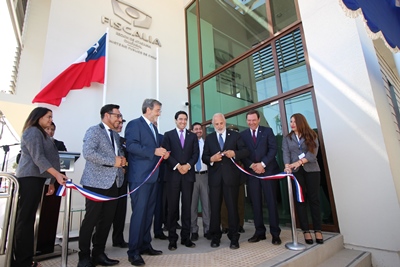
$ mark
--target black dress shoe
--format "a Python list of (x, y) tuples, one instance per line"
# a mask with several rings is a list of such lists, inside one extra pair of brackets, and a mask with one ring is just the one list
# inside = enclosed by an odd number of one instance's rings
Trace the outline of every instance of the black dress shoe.
[(265, 240), (266, 238), (265, 236), (261, 235), (255, 235), (249, 239), (248, 240), (249, 243), (253, 243), (258, 242), (262, 240)]
[(98, 265), (107, 266), (111, 266), (116, 265), (120, 262), (117, 260), (116, 260), (108, 258), (106, 254), (103, 253), (96, 256), (92, 257), (92, 261), (95, 266)]
[(204, 234), (204, 237), (208, 240), (212, 240), (212, 237), (208, 232)]
[(161, 250), (156, 250), (152, 247), (149, 247), (149, 248), (141, 252), (140, 254), (145, 255), (155, 256), (160, 255), (163, 253)]
[(239, 228), (238, 232), (241, 233), (245, 233), (245, 231), (243, 227), (241, 226), (239, 226)]
[(232, 240), (230, 244), (230, 249), (239, 249), (239, 244), (237, 240)]
[(198, 233), (192, 233), (191, 237), (191, 241), (196, 241), (200, 238), (199, 237)]
[(79, 260), (77, 267), (95, 267), (95, 266), (92, 262), (90, 258), (86, 258), (86, 259)]
[(170, 241), (169, 246), (168, 244), (168, 249), (171, 251), (173, 251), (177, 249), (177, 245), (176, 241)]
[(189, 239), (187, 240), (183, 240), (182, 239), (181, 244), (184, 245), (189, 248), (193, 248), (196, 247), (196, 244), (194, 243)]
[(222, 234), (227, 234), (228, 232), (228, 228), (224, 228), (220, 231), (222, 231)]
[(211, 243), (211, 247), (215, 248), (220, 246), (220, 240), (218, 239), (212, 239)]
[(112, 247), (113, 245), (113, 247), (128, 248), (128, 243), (124, 241), (123, 241), (119, 243), (113, 243)]
[(159, 234), (155, 234), (154, 237), (154, 238), (162, 240), (166, 240), (168, 237), (163, 233)]
[[(324, 242), (323, 237), (321, 231), (315, 230), (317, 231), (314, 231), (317, 245), (318, 244), (323, 244)], [(317, 238), (317, 233), (319, 233), (322, 238)]]
[(181, 229), (183, 228), (181, 226), (178, 222), (176, 225), (176, 229), (180, 230)]
[(282, 243), (280, 237), (278, 236), (273, 236), (272, 239), (272, 244), (275, 245), (280, 245)]
[(128, 259), (131, 264), (135, 266), (140, 266), (145, 265), (145, 263), (143, 259), (140, 255), (134, 255), (133, 257), (129, 257)]

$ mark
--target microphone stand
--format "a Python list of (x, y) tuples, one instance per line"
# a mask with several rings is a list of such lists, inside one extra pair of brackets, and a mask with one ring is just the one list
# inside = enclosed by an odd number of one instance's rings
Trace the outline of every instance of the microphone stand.
[(4, 172), (5, 166), (7, 155), (10, 149), (9, 147), (11, 146), (20, 145), (20, 143), (14, 143), (16, 144), (6, 145), (0, 146), (1, 147), (3, 148), (4, 152), (4, 157), (2, 167), (2, 172)]

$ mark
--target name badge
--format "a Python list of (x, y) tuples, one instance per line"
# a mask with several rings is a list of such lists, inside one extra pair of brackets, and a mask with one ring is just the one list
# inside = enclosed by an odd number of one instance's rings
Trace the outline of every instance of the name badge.
[(301, 153), (298, 157), (300, 160), (305, 157), (305, 154), (303, 153)]

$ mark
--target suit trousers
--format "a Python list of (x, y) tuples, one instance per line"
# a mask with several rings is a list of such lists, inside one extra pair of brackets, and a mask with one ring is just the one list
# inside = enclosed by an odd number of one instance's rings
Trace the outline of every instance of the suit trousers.
[(260, 236), (266, 236), (266, 228), (264, 224), (263, 217), (263, 202), (265, 201), (267, 205), (269, 218), (269, 224), (270, 232), (272, 236), (279, 236), (281, 231), (279, 224), (279, 219), (277, 201), (277, 180), (263, 180), (253, 177), (249, 177), (247, 182), (248, 188), (248, 194), (250, 198), (252, 205), (254, 220), (255, 231), (255, 235)]
[[(86, 200), (85, 208), (86, 212), (79, 232), (79, 260), (90, 258), (90, 246), (91, 240), (93, 241), (92, 257), (94, 257), (104, 253), (106, 243), (108, 236), (114, 217), (117, 204), (117, 200), (101, 202), (97, 202), (87, 199)], [(118, 197), (118, 189), (115, 181), (110, 189), (102, 189), (85, 186), (82, 186), (86, 189), (98, 194), (111, 197)], [(96, 233), (95, 235), (92, 240), (92, 234), (96, 227)]]
[[(124, 236), (123, 235), (125, 224), (127, 208), (127, 196), (124, 197), (117, 200), (117, 206), (115, 212), (113, 223), (112, 222), (113, 227), (112, 240), (113, 244), (120, 244), (124, 242), (125, 242)], [(121, 187), (119, 188), (118, 189), (118, 196), (122, 195), (127, 194), (127, 179), (125, 178), (123, 183)]]
[(164, 209), (165, 211), (164, 205), (165, 207), (166, 201), (165, 204), (163, 200), (164, 182), (162, 181), (158, 181), (154, 184), (157, 188), (157, 192), (155, 208), (154, 215), (153, 231), (154, 235), (159, 235), (163, 234), (162, 224), (164, 223), (163, 217)]
[(179, 210), (180, 194), (182, 194), (182, 202), (181, 218), (182, 228), (180, 234), (182, 241), (187, 241), (190, 237), (191, 215), (191, 206), (193, 190), (193, 186), (194, 182), (189, 182), (182, 176), (178, 178), (177, 175), (169, 178), (172, 179), (176, 179), (172, 181), (167, 181), (168, 215), (168, 238), (170, 242), (176, 242), (178, 238), (176, 231), (177, 225), (176, 223), (179, 216)]
[(222, 235), (220, 226), (221, 222), (221, 210), (222, 198), (224, 198), (226, 203), (228, 214), (228, 223), (229, 227), (228, 234), (228, 238), (231, 240), (239, 240), (240, 235), (238, 232), (239, 226), (238, 203), (238, 199), (239, 185), (235, 186), (228, 186), (222, 181), (219, 186), (210, 186), (210, 203), (211, 213), (210, 228), (209, 232), (213, 239), (220, 239)]
[[(132, 214), (131, 216), (129, 234), (129, 245), (128, 256), (132, 258), (133, 257), (140, 254), (141, 252), (150, 248), (151, 246), (151, 240), (152, 240), (150, 232), (155, 208), (157, 191), (156, 183), (145, 183), (137, 189), (134, 193), (130, 195), (131, 199)], [(130, 191), (138, 187), (140, 183), (129, 183), (129, 189)]]
[[(244, 225), (245, 202), (245, 187), (244, 182), (242, 185), (241, 183), (239, 187), (238, 204), (239, 226), (243, 227)], [(227, 229), (229, 228), (228, 219), (228, 213), (225, 201), (223, 198), (221, 209), (221, 225), (222, 229)]]
[(209, 199), (208, 174), (196, 174), (196, 181), (194, 184), (192, 199), (191, 208), (191, 233), (198, 233), (199, 228), (197, 223), (198, 219), (198, 205), (200, 199), (202, 211), (203, 231), (205, 235), (209, 231), (210, 221), (210, 212)]
[[(304, 194), (305, 202), (302, 203), (295, 201), (295, 204), (297, 209), (297, 213), (300, 224), (301, 229), (304, 231), (310, 230), (309, 229), (307, 210), (307, 202), (309, 204), (313, 226), (313, 230), (321, 230), (321, 219), (320, 200), (320, 196), (319, 192), (320, 188), (320, 172), (306, 172), (303, 167), (299, 167), (301, 168), (296, 172), (294, 174), (300, 185)], [(295, 187), (293, 183), (293, 190), (295, 190)], [(296, 192), (293, 193), (295, 196)]]
[(45, 178), (35, 177), (24, 177), (22, 178), (18, 178), (19, 188), (19, 199), (17, 209), (13, 249), (14, 259), (12, 265), (14, 267), (24, 267), (31, 266), (34, 254), (34, 225), (38, 206), (41, 200), (44, 184), (46, 180)]

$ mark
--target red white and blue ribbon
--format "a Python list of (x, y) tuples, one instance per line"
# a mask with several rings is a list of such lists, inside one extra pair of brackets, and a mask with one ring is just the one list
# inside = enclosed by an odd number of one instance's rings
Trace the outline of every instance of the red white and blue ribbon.
[(160, 159), (149, 175), (147, 176), (141, 184), (126, 194), (116, 197), (111, 197), (98, 194), (79, 186), (69, 181), (66, 182), (65, 186), (60, 186), (56, 194), (58, 196), (65, 196), (66, 188), (69, 188), (74, 189), (78, 191), (86, 198), (96, 202), (101, 202), (114, 200), (125, 197), (131, 194), (139, 189), (142, 185), (148, 181), (148, 180), (160, 165), (164, 157), (160, 157)]
[(294, 181), (296, 193), (296, 198), (298, 202), (304, 202), (304, 198), (303, 194), (302, 189), (299, 183), (293, 174), (284, 173), (274, 174), (276, 175), (263, 176), (259, 176), (252, 174), (239, 165), (231, 158), (232, 162), (236, 165), (237, 168), (246, 174), (254, 177), (259, 179), (266, 180), (270, 180), (287, 178), (287, 176), (291, 176), (289, 177)]

